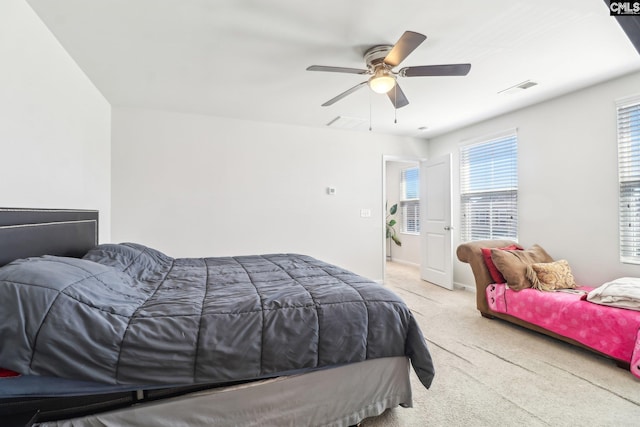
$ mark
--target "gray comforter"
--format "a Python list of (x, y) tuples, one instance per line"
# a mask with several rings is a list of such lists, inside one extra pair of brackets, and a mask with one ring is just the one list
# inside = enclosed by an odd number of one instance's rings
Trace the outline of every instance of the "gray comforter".
[(434, 374), (432, 362), (423, 336), (412, 314), (399, 297), (384, 287), (345, 270), (307, 256), (290, 254), (212, 258), (173, 258), (138, 244), (108, 244), (96, 247), (82, 259), (47, 256), (16, 261), (0, 269), (0, 366), (23, 373), (124, 384), (179, 384), (244, 380), (392, 356), (408, 356), (421, 382), (429, 388)]

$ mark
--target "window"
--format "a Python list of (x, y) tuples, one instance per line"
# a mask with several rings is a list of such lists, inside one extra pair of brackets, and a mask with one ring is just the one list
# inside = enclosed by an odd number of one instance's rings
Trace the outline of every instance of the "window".
[(419, 234), (420, 230), (419, 193), (419, 167), (413, 167), (411, 168), (403, 169), (401, 175), (401, 199), (400, 203), (402, 223), (401, 231), (405, 233)]
[(518, 188), (517, 167), (517, 136), (514, 130), (499, 137), (461, 147), (460, 152), (461, 221), (461, 237), (462, 241), (489, 239), (508, 239), (517, 240), (517, 192)]
[(622, 262), (640, 264), (640, 96), (623, 100), (617, 103), (617, 128), (618, 150), (619, 191), (620, 258)]

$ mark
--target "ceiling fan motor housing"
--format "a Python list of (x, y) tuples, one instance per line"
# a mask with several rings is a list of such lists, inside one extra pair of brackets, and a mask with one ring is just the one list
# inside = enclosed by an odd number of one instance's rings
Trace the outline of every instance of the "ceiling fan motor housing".
[[(384, 64), (384, 60), (387, 55), (393, 47), (392, 45), (377, 45), (368, 49), (364, 54), (364, 59), (369, 69), (373, 71), (377, 67), (381, 64), (385, 65)], [(390, 69), (390, 67), (384, 66), (386, 67)]]

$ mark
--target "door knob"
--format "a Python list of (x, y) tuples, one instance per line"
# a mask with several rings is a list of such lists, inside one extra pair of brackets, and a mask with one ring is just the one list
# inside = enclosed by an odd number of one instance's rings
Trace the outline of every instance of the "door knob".
[(453, 227), (451, 226), (446, 226), (445, 225), (444, 230), (449, 231), (453, 229)]

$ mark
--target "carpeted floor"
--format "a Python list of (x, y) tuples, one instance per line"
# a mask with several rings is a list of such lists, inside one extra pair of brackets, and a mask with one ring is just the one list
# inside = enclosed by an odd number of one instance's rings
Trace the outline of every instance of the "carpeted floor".
[(384, 284), (395, 291), (405, 300), (416, 316), (426, 338), (436, 367), (436, 376), (431, 388), (426, 391), (412, 372), (413, 408), (396, 408), (362, 422), (361, 427), (488, 426), (640, 426), (640, 380), (605, 358), (503, 321), (484, 319), (475, 308), (475, 296), (471, 291), (457, 289), (449, 291), (420, 280), (418, 268), (389, 262)]

